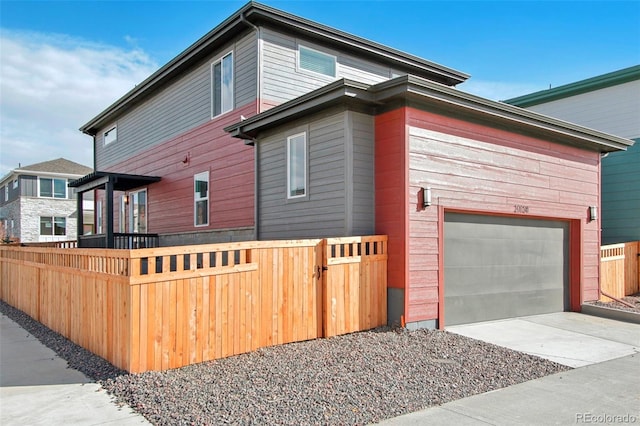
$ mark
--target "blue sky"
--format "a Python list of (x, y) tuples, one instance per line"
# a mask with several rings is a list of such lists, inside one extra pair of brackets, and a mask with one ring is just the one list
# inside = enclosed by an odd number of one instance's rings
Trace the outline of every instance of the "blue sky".
[[(76, 129), (244, 5), (245, 1), (2, 1), (0, 8), (0, 177), (16, 166), (62, 157), (92, 166), (91, 138)], [(459, 89), (495, 100), (499, 100), (553, 87), (640, 64), (640, 1), (391, 1), (267, 1), (263, 4), (393, 47), (472, 75)]]

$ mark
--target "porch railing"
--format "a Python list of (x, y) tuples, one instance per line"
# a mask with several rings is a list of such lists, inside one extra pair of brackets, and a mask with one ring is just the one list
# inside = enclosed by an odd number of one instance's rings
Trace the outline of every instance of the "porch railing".
[[(114, 241), (113, 248), (118, 249), (131, 249), (154, 248), (159, 247), (159, 238), (158, 234), (126, 233), (114, 233), (113, 235)], [(107, 234), (98, 234), (94, 235), (80, 236), (78, 243), (78, 248), (107, 248)]]

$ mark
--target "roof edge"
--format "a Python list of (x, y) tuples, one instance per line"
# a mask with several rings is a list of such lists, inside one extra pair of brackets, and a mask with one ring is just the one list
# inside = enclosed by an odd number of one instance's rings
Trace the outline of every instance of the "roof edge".
[(524, 108), (589, 92), (637, 80), (640, 80), (640, 65), (630, 67), (568, 84), (551, 89), (540, 91), (517, 97), (506, 100), (502, 102)]
[(254, 138), (260, 130), (277, 125), (283, 121), (337, 101), (364, 103), (374, 107), (399, 97), (416, 97), (456, 108), (462, 108), (472, 113), (506, 121), (531, 131), (551, 133), (563, 138), (578, 139), (588, 144), (586, 147), (601, 152), (624, 150), (635, 143), (631, 140), (574, 124), (538, 113), (500, 102), (493, 101), (415, 76), (405, 75), (373, 85), (368, 85), (347, 80), (339, 80), (312, 92), (247, 119), (229, 126), (223, 130), (240, 139)]
[(332, 38), (337, 43), (384, 57), (389, 61), (400, 63), (409, 68), (421, 69), (455, 85), (463, 82), (469, 78), (468, 74), (453, 69), (363, 38), (345, 32), (256, 2), (250, 1), (151, 75), (78, 129), (89, 136), (95, 136), (99, 127), (112, 116), (119, 113), (131, 102), (143, 96), (154, 87), (178, 71), (205, 50), (239, 26), (250, 26), (250, 21), (258, 21), (262, 19), (274, 22), (280, 25), (286, 25), (295, 27), (302, 31), (326, 38)]

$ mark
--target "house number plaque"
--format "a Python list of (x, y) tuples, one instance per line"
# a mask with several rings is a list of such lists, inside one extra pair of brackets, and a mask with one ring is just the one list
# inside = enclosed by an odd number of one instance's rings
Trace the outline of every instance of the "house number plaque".
[(514, 213), (529, 213), (529, 206), (523, 205), (514, 205)]

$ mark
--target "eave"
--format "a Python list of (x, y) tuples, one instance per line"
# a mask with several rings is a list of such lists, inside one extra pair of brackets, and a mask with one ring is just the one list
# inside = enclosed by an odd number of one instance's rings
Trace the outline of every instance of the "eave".
[(225, 43), (243, 32), (251, 30), (253, 25), (269, 25), (294, 33), (303, 34), (322, 43), (328, 43), (350, 51), (390, 63), (401, 69), (451, 85), (459, 84), (467, 79), (469, 75), (461, 72), (388, 47), (279, 10), (254, 2), (249, 2), (244, 6), (157, 71), (80, 128), (83, 133), (95, 136), (101, 127), (108, 125), (132, 106), (152, 95), (154, 91), (166, 84)]
[(361, 109), (368, 108), (380, 112), (396, 101), (415, 104), (428, 109), (434, 109), (445, 114), (473, 119), (484, 124), (547, 139), (559, 143), (598, 152), (608, 152), (625, 149), (634, 144), (631, 140), (608, 134), (510, 105), (493, 101), (463, 92), (453, 88), (414, 76), (402, 76), (372, 86), (347, 80), (340, 80), (260, 114), (225, 128), (232, 136), (247, 140), (253, 140), (263, 131), (286, 122), (337, 104), (356, 106)]

